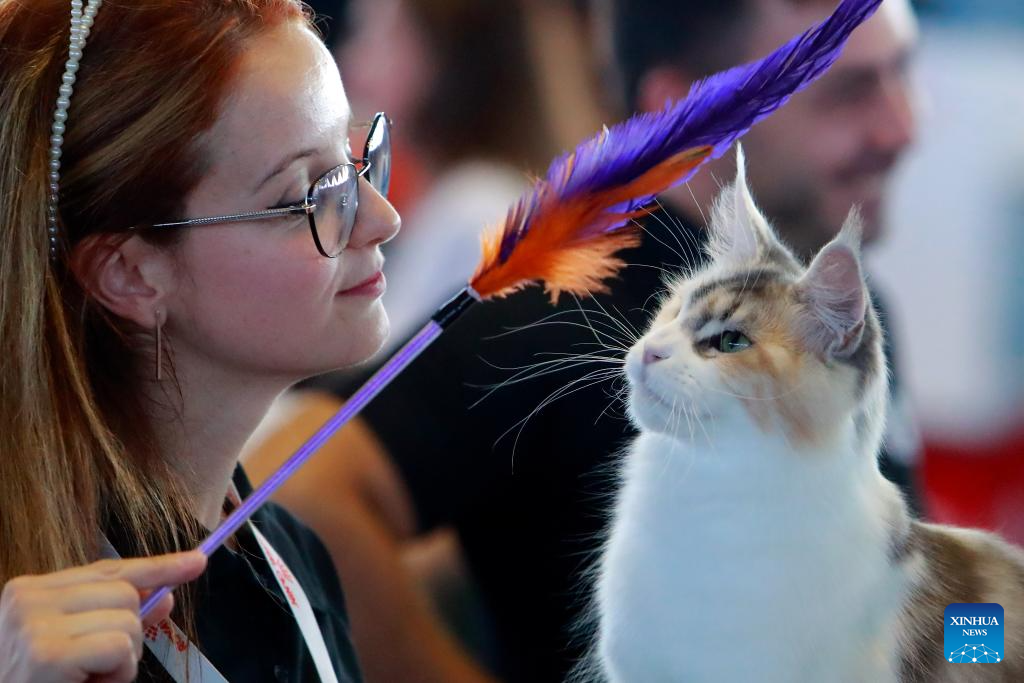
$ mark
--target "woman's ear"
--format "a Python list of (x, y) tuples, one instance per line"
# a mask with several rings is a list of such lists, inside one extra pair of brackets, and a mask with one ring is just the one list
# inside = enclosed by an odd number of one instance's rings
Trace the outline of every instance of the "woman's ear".
[(166, 249), (149, 243), (137, 235), (104, 234), (87, 236), (75, 249), (71, 261), (72, 271), (85, 291), (111, 313), (148, 329), (159, 323), (167, 308), (167, 300), (175, 285), (175, 273), (172, 255)]

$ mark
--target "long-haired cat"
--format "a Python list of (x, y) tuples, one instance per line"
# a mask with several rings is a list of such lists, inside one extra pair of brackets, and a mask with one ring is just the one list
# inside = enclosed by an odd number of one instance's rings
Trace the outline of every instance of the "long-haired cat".
[[(712, 216), (709, 265), (675, 282), (647, 332), (626, 357), (630, 416), (641, 431), (626, 456), (612, 528), (598, 568), (595, 603), (599, 634), (594, 658), (599, 677), (614, 683), (777, 683), (983, 681), (1024, 682), (1024, 552), (988, 534), (922, 523), (910, 518), (896, 488), (881, 476), (876, 465), (887, 402), (887, 369), (880, 328), (861, 273), (859, 216), (853, 211), (839, 233), (805, 268), (779, 240), (749, 194), (740, 154), (736, 182), (721, 193)], [(1005, 660), (990, 664), (949, 663), (943, 652), (944, 609), (949, 603), (996, 602), (1005, 608)]]

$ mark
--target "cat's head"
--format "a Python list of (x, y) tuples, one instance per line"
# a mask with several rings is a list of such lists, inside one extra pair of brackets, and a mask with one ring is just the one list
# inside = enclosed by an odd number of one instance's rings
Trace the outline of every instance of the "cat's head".
[(738, 177), (717, 199), (709, 229), (709, 263), (699, 271), (674, 281), (649, 329), (627, 355), (626, 368), (631, 387), (630, 414), (641, 429), (669, 434), (681, 439), (700, 438), (713, 421), (715, 428), (749, 430), (781, 435), (796, 447), (825, 443), (852, 422), (865, 438), (880, 438), (887, 375), (880, 328), (865, 285), (860, 259), (861, 218), (854, 209), (834, 240), (822, 248), (808, 267), (800, 263), (780, 240), (756, 206), (746, 182), (742, 151), (738, 152)]

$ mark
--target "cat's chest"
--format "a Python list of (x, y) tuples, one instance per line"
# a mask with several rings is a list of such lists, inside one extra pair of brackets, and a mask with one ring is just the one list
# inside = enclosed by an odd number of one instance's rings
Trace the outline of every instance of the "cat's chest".
[[(747, 476), (729, 476), (727, 461), (704, 467), (682, 452), (666, 460), (663, 453), (647, 453), (634, 448), (602, 568), (601, 602), (604, 622), (621, 640), (621, 659), (634, 658), (633, 652), (659, 652), (662, 670), (701, 681), (702, 665), (683, 655), (688, 651), (714, 654), (707, 672), (721, 674), (725, 665), (735, 677), (756, 676), (761, 680), (842, 680), (816, 677), (819, 672), (851, 671), (881, 682), (892, 674), (886, 654), (865, 656), (887, 637), (903, 585), (902, 573), (891, 567), (885, 554), (885, 527), (857, 497), (836, 496), (826, 481), (834, 474), (820, 469), (809, 477), (797, 471), (781, 472), (753, 467)], [(728, 451), (718, 450), (716, 458), (730, 458)], [(878, 595), (888, 593), (893, 600), (877, 601)], [(735, 457), (735, 468), (750, 454)], [(660, 666), (650, 659), (637, 666)], [(639, 647), (641, 640), (654, 647)]]

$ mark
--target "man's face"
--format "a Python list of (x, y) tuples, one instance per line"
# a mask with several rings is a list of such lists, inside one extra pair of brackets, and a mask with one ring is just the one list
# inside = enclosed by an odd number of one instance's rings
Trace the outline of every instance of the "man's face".
[[(853, 204), (860, 206), (865, 219), (865, 241), (873, 241), (880, 233), (882, 209), (892, 168), (914, 136), (915, 126), (907, 64), (916, 39), (916, 24), (908, 0), (885, 0), (876, 14), (855, 31), (833, 68), (771, 117), (754, 128), (743, 140), (749, 160), (749, 177), (756, 198), (790, 244), (802, 253), (813, 253), (836, 233)], [(760, 58), (827, 15), (830, 3), (791, 3), (783, 0), (761, 0), (743, 61)]]

